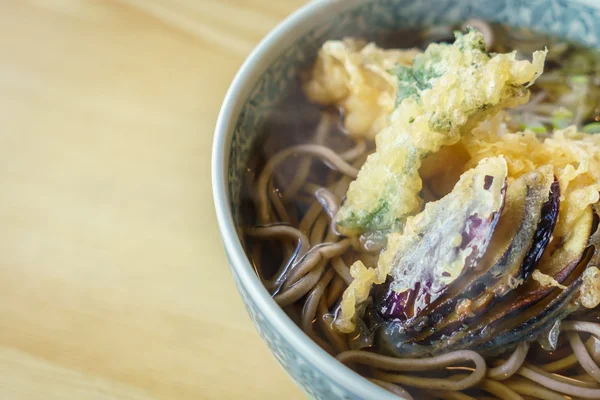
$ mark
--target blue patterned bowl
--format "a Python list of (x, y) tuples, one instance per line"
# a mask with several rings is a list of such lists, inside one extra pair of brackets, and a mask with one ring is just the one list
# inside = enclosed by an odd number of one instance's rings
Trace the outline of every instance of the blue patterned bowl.
[(372, 39), (395, 29), (443, 23), (456, 23), (474, 16), (518, 27), (527, 27), (561, 36), (588, 45), (597, 46), (600, 35), (600, 0), (323, 0), (312, 2), (289, 17), (265, 38), (244, 63), (234, 80), (225, 99), (218, 119), (213, 146), (212, 175), (214, 197), (219, 225), (233, 275), (247, 309), (257, 329), (276, 358), (298, 385), (309, 395), (318, 399), (393, 399), (394, 397), (339, 363), (308, 338), (286, 315), (272, 299), (255, 274), (245, 254), (238, 236), (239, 190), (243, 173), (258, 127), (276, 104), (291, 91), (299, 90), (297, 78), (299, 70), (311, 62), (317, 50), (325, 40), (356, 36)]

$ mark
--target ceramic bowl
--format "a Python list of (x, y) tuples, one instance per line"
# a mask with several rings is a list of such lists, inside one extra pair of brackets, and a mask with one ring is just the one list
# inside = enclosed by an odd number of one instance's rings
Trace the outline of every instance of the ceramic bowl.
[(258, 331), (275, 357), (292, 378), (308, 395), (318, 399), (391, 399), (396, 397), (376, 386), (339, 363), (308, 338), (287, 316), (272, 299), (256, 275), (246, 256), (239, 237), (239, 191), (243, 174), (258, 128), (274, 107), (291, 91), (298, 90), (298, 75), (300, 70), (311, 63), (318, 49), (325, 40), (354, 36), (374, 39), (396, 29), (459, 22), (475, 17), (554, 34), (588, 45), (597, 46), (600, 36), (600, 0), (330, 0), (321, 0), (310, 3), (287, 18), (262, 41), (247, 59), (237, 74), (224, 100), (215, 131), (212, 159), (212, 175), (214, 198), (219, 226), (233, 276), (246, 307)]

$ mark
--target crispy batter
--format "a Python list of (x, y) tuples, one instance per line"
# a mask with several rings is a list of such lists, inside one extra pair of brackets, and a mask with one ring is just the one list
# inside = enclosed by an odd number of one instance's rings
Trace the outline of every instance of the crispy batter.
[(396, 79), (387, 71), (400, 65), (411, 66), (414, 58), (420, 51), (415, 49), (401, 50), (384, 50), (371, 43), (367, 44), (363, 41), (348, 38), (342, 41), (327, 41), (319, 52), (317, 60), (312, 70), (310, 79), (304, 85), (305, 92), (311, 101), (325, 105), (333, 105), (343, 110), (345, 118), (344, 123), (346, 129), (351, 136), (374, 138), (377, 133), (386, 126), (387, 117), (394, 108), (397, 88)]

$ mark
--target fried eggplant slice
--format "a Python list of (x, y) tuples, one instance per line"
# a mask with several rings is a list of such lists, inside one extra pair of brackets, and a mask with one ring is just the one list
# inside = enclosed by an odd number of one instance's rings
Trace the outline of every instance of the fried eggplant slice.
[[(414, 333), (404, 329), (398, 321), (384, 322), (378, 329), (378, 344), (382, 351), (401, 357), (417, 357), (436, 354), (462, 348), (471, 348), (483, 344), (504, 333), (511, 323), (520, 320), (515, 318), (528, 318), (541, 313), (561, 291), (555, 287), (542, 285), (530, 276), (523, 285), (509, 292), (506, 296), (486, 310), (484, 314), (472, 320), (468, 319), (453, 332), (446, 332), (443, 336), (414, 342)], [(565, 238), (554, 238), (552, 245), (548, 247), (537, 269), (560, 283), (568, 285), (575, 282), (589, 264), (593, 254), (593, 248), (588, 246), (593, 219), (591, 207), (588, 207), (587, 211), (580, 217), (575, 230)], [(498, 342), (498, 346), (505, 346), (511, 342), (507, 335), (505, 342)], [(542, 329), (540, 324), (533, 327)], [(555, 315), (548, 311), (548, 315)], [(528, 322), (524, 319), (522, 323)]]
[(391, 318), (413, 319), (429, 303), (445, 292), (450, 284), (466, 271), (470, 271), (479, 261), (485, 252), (502, 210), (505, 198), (507, 169), (504, 157), (492, 157), (480, 161), (477, 167), (464, 173), (451, 193), (438, 201), (428, 203), (423, 212), (409, 219), (403, 232), (389, 235), (386, 249), (381, 255), (376, 269), (368, 269), (358, 262), (351, 267), (351, 273), (354, 279), (344, 293), (335, 325), (340, 332), (349, 333), (355, 329), (356, 307), (366, 300), (373, 284), (379, 285), (386, 282), (388, 275), (392, 276), (394, 281), (391, 285), (385, 300), (378, 303), (382, 305), (380, 313)]
[(481, 333), (482, 337), (490, 338), (487, 342), (473, 348), (482, 354), (497, 354), (503, 350), (513, 348), (520, 342), (526, 340), (530, 341), (535, 339), (541, 332), (549, 328), (554, 324), (563, 319), (579, 308), (578, 304), (574, 300), (577, 298), (578, 292), (582, 285), (583, 280), (580, 275), (576, 280), (564, 289), (555, 288), (551, 294), (547, 296), (543, 300), (513, 319), (509, 319), (504, 323), (508, 326), (499, 325), (494, 331), (501, 332), (497, 335), (493, 333)]
[(437, 202), (429, 203), (423, 212), (412, 219), (402, 235), (390, 235), (387, 248), (380, 258), (380, 263), (387, 263), (386, 269), (390, 270), (393, 280), (386, 299), (382, 302), (381, 315), (388, 318), (395, 318), (408, 322), (413, 320), (432, 302), (445, 293), (452, 284), (464, 274), (471, 274), (485, 253), (502, 211), (505, 195), (506, 166), (502, 157), (485, 159), (474, 169), (467, 172), (462, 176), (452, 192)]
[(394, 336), (398, 337), (405, 333), (399, 331), (397, 325), (388, 325), (379, 331), (378, 342), (379, 349), (383, 352), (399, 357), (421, 357), (430, 356), (461, 349), (476, 349), (482, 352), (488, 353), (492, 352), (497, 353), (511, 348), (522, 340), (530, 340), (550, 325), (553, 321), (562, 319), (578, 309), (578, 305), (573, 303), (582, 285), (582, 274), (587, 268), (591, 253), (588, 251), (583, 259), (564, 281), (567, 287), (563, 290), (555, 287), (548, 288), (544, 296), (535, 303), (524, 309), (514, 310), (500, 318), (483, 318), (471, 327), (467, 325), (463, 326), (461, 330), (435, 340), (413, 343), (405, 342), (401, 345), (391, 342), (389, 338)]
[(513, 347), (521, 341), (534, 339), (539, 333), (556, 322), (561, 320), (581, 307), (576, 301), (583, 283), (584, 272), (588, 269), (592, 251), (588, 248), (577, 266), (563, 282), (565, 288), (551, 287), (548, 294), (540, 301), (527, 309), (509, 316), (495, 326), (489, 326), (486, 330), (476, 331), (466, 336), (458, 347), (470, 346), (483, 342), (474, 348), (485, 353)]
[(495, 298), (500, 298), (520, 284), (523, 280), (526, 255), (531, 247), (536, 246), (534, 241), (544, 219), (545, 206), (552, 197), (551, 192), (554, 181), (553, 169), (549, 166), (527, 174), (508, 185), (505, 206), (487, 251), (480, 263), (470, 274), (465, 276), (442, 297), (427, 315), (429, 327), (415, 335), (415, 340), (421, 340), (432, 334), (440, 335), (452, 331), (465, 320), (482, 314)]
[[(576, 225), (577, 228), (566, 237), (555, 238), (552, 247), (548, 247), (538, 266), (538, 270), (543, 274), (551, 277), (559, 283), (563, 283), (575, 268), (581, 265), (581, 260), (585, 260), (584, 253), (587, 247), (593, 219), (591, 207), (587, 209)], [(545, 286), (530, 277), (524, 284), (504, 297), (501, 302), (494, 305), (478, 323), (481, 327), (493, 324), (514, 313), (520, 312), (538, 302), (555, 288), (549, 286)]]

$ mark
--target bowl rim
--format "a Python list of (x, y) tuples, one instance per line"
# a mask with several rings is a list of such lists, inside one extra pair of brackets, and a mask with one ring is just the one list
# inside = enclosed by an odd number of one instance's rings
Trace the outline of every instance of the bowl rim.
[[(266, 69), (281, 53), (281, 48), (286, 46), (289, 37), (299, 33), (307, 32), (314, 23), (314, 19), (331, 8), (352, 6), (362, 0), (312, 0), (288, 16), (266, 35), (252, 51), (240, 67), (228, 89), (218, 115), (214, 133), (211, 160), (211, 178), (217, 221), (225, 250), (229, 258), (229, 263), (247, 290), (249, 295), (263, 314), (291, 344), (294, 349), (303, 354), (311, 354), (307, 357), (323, 371), (327, 371), (329, 376), (340, 386), (365, 399), (391, 400), (399, 398), (383, 389), (339, 362), (319, 346), (300, 329), (274, 301), (255, 273), (244, 251), (238, 235), (229, 205), (229, 193), (227, 185), (229, 165), (229, 151), (236, 122), (248, 96), (256, 83), (255, 77), (263, 73)], [(567, 0), (567, 3), (578, 3), (600, 9), (600, 5), (594, 0)]]
[(247, 290), (249, 295), (264, 315), (290, 343), (294, 349), (303, 354), (309, 354), (308, 358), (323, 371), (327, 371), (329, 376), (340, 386), (362, 398), (369, 399), (392, 400), (398, 398), (345, 366), (320, 347), (301, 330), (274, 301), (255, 273), (244, 251), (238, 235), (229, 205), (229, 195), (227, 185), (228, 174), (229, 150), (236, 121), (245, 102), (255, 83), (253, 77), (264, 72), (265, 67), (269, 65), (275, 56), (279, 56), (279, 50), (296, 31), (306, 32), (311, 24), (305, 24), (308, 20), (332, 7), (339, 6), (343, 1), (348, 5), (354, 1), (332, 0), (313, 0), (292, 13), (281, 22), (263, 38), (246, 59), (236, 74), (226, 94), (218, 116), (213, 140), (211, 173), (213, 196), (218, 224), (225, 249), (230, 259), (231, 266)]

